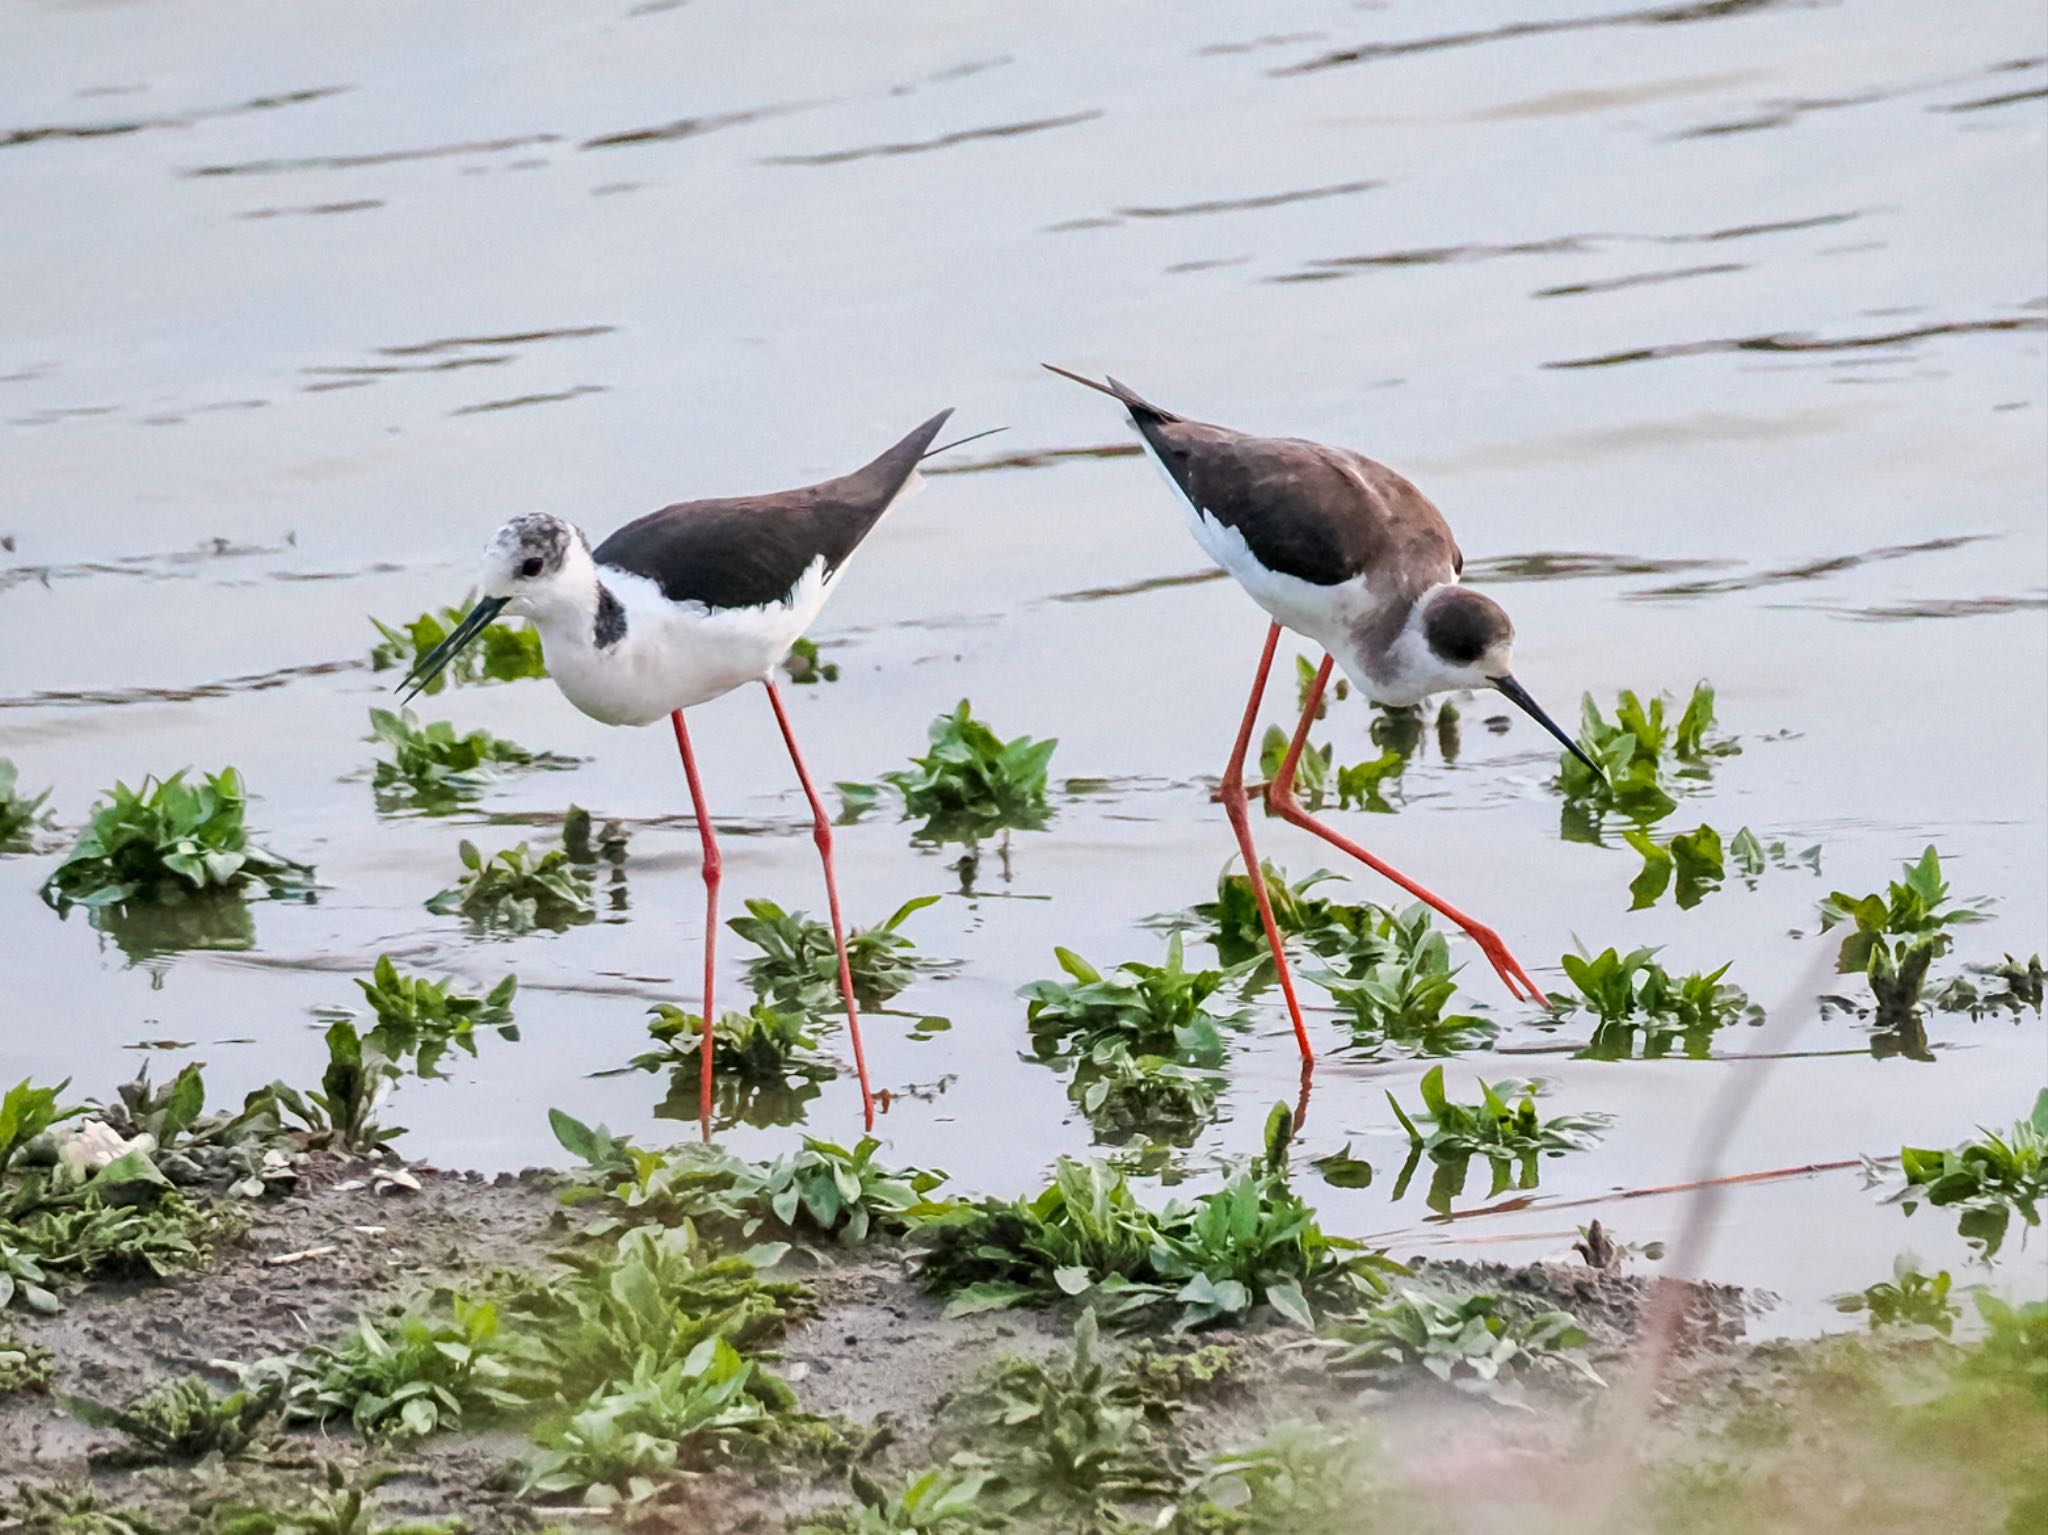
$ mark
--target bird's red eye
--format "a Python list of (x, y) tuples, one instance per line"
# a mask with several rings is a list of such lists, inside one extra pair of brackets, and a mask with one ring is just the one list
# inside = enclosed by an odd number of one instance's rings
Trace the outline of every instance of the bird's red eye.
[(521, 566), (521, 574), (527, 578), (534, 578), (540, 575), (544, 567), (543, 559), (537, 556), (526, 559)]

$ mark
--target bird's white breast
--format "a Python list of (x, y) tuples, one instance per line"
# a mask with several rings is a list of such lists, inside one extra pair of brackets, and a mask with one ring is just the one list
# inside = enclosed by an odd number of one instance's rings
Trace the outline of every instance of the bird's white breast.
[(834, 582), (820, 556), (796, 583), (790, 600), (754, 607), (712, 610), (697, 602), (675, 603), (665, 597), (654, 580), (600, 565), (598, 577), (625, 609), (626, 632), (615, 644), (598, 646), (593, 621), (557, 634), (549, 624), (541, 627), (548, 666), (563, 695), (584, 713), (611, 725), (642, 725), (766, 678), (818, 614)]

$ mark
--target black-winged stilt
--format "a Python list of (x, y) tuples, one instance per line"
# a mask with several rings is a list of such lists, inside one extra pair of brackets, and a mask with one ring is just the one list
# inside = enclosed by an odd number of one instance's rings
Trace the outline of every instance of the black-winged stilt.
[(1494, 932), (1305, 811), (1293, 796), (1293, 778), (1334, 662), (1369, 699), (1387, 706), (1413, 706), (1435, 692), (1488, 688), (1511, 699), (1597, 773), (1598, 769), (1511, 675), (1513, 625), (1497, 602), (1459, 584), (1463, 557), (1440, 511), (1406, 478), (1359, 453), (1299, 439), (1258, 436), (1192, 421), (1154, 405), (1114, 379), (1101, 383), (1048, 364), (1049, 371), (1119, 400), (1180, 497), (1196, 540), (1272, 618), (1252, 691), (1219, 791), (1244, 860), (1302, 1055), (1313, 1057), (1251, 835), (1243, 768), (1282, 627), (1304, 634), (1325, 651), (1280, 770), (1265, 791), (1270, 809), (1361, 861), (1446, 917), (1473, 938), (1516, 1000), (1542, 1001), (1544, 994)]
[(757, 496), (679, 503), (630, 522), (592, 549), (580, 529), (560, 518), (539, 512), (513, 518), (494, 534), (484, 554), (477, 603), (452, 634), (419, 661), (405, 682), (415, 693), (502, 612), (527, 617), (540, 633), (549, 670), (564, 696), (584, 713), (607, 724), (639, 726), (670, 718), (700, 835), (706, 899), (700, 1089), (702, 1134), (710, 1135), (717, 911), (722, 862), (683, 712), (753, 681), (763, 684), (813, 817), (865, 1122), (872, 1128), (873, 1108), (836, 884), (830, 819), (804, 763), (774, 677), (775, 668), (818, 615), (856, 548), (889, 508), (919, 481), (915, 470), (951, 411), (936, 414), (863, 468), (817, 485)]

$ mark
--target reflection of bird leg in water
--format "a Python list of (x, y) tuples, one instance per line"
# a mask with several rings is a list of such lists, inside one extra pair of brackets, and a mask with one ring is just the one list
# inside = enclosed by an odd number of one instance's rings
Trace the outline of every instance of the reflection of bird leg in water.
[(1314, 1064), (1313, 1056), (1304, 1056), (1301, 1062), (1299, 1094), (1294, 1114), (1294, 1130), (1298, 1133), (1305, 1124), (1311, 1095)]
[(949, 1073), (933, 1082), (922, 1084), (907, 1084), (896, 1089), (883, 1088), (874, 1092), (874, 1103), (885, 1114), (897, 1099), (909, 1099), (928, 1102), (934, 1101), (946, 1091), (957, 1078), (956, 1074)]

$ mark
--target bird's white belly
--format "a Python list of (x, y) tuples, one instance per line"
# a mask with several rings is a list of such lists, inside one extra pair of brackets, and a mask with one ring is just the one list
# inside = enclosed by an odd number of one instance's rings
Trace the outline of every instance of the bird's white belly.
[(601, 578), (626, 609), (627, 633), (611, 646), (597, 647), (590, 631), (555, 637), (542, 628), (547, 664), (564, 697), (586, 714), (610, 725), (644, 725), (715, 698), (748, 683), (765, 680), (820, 611), (831, 585), (820, 559), (798, 583), (792, 601), (747, 608), (711, 610), (698, 603), (670, 603), (651, 580), (612, 569), (601, 569)]

